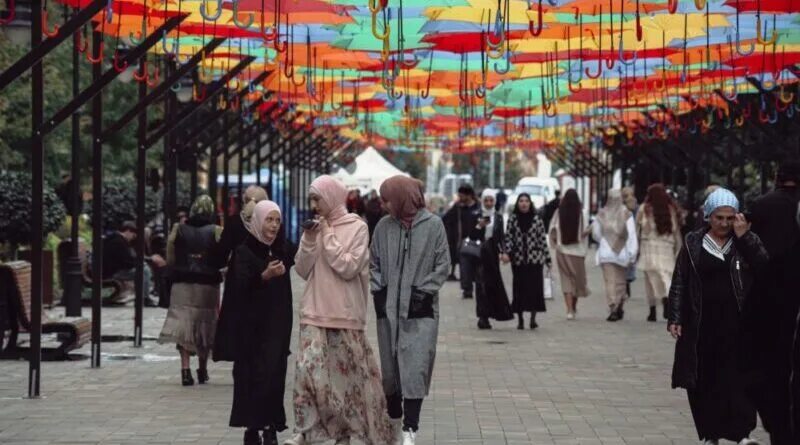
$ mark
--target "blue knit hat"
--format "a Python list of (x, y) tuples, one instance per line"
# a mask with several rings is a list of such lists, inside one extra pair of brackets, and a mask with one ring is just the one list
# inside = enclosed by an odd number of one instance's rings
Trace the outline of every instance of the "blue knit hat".
[(708, 196), (703, 206), (704, 214), (704, 219), (708, 220), (711, 214), (720, 207), (733, 207), (737, 213), (739, 210), (739, 201), (733, 192), (724, 188), (718, 188)]

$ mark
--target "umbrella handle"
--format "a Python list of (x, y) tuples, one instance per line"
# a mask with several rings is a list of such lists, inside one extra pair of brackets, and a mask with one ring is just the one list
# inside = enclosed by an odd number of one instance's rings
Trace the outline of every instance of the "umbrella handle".
[(202, 2), (199, 11), (202, 17), (206, 20), (211, 21), (215, 21), (221, 17), (222, 11), (222, 0), (209, 0), (215, 2), (217, 7), (215, 14), (208, 14), (208, 0), (201, 0)]
[(255, 17), (253, 12), (250, 12), (247, 18), (244, 22), (240, 22), (238, 18), (241, 0), (233, 0), (233, 21), (236, 26), (241, 29), (246, 29), (250, 27), (254, 22)]

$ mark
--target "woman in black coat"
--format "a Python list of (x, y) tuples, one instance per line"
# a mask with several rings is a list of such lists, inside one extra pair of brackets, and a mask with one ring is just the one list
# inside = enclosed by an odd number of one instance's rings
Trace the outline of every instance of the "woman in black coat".
[(670, 289), (669, 332), (677, 339), (671, 386), (686, 388), (698, 435), (706, 444), (715, 445), (723, 438), (743, 445), (757, 443), (748, 438), (756, 425), (756, 409), (748, 393), (749, 377), (744, 354), (747, 349), (746, 343), (751, 336), (745, 332), (746, 326), (742, 321), (745, 305), (753, 280), (754, 270), (768, 262), (768, 255), (757, 235), (750, 231), (744, 216), (738, 212), (738, 201), (733, 193), (724, 189), (719, 189), (707, 197), (703, 212), (709, 225), (687, 235), (684, 245), (678, 257)]
[(504, 224), (503, 215), (495, 210), (495, 192), (488, 189), (481, 194), (482, 209), (482, 216), (478, 224), (471, 232), (469, 238), (480, 243), (480, 266), (477, 272), (476, 313), (478, 320), (478, 329), (491, 329), (490, 318), (500, 321), (507, 321), (514, 318), (508, 300), (508, 296), (501, 275), (499, 261), (499, 256), (504, 250)]
[(229, 426), (245, 428), (244, 445), (262, 444), (259, 432), (263, 430), (263, 444), (277, 445), (276, 433), (286, 429), (286, 416), (283, 404), (293, 313), (289, 270), (293, 264), (294, 253), (280, 228), (280, 209), (272, 201), (261, 201), (256, 205), (248, 235), (244, 242), (235, 249), (230, 261), (214, 353), (214, 360), (233, 361), (234, 396)]

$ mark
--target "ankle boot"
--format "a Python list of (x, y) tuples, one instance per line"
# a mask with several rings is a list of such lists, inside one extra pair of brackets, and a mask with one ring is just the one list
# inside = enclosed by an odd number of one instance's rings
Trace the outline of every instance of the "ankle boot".
[(524, 320), (523, 313), (519, 313), (517, 314), (518, 318), (518, 322), (517, 329), (519, 330), (523, 330), (524, 328)]
[(536, 314), (534, 311), (531, 316), (530, 323), (530, 329), (533, 330), (537, 329), (538, 327), (538, 325), (536, 321)]
[(477, 324), (478, 328), (482, 330), (488, 329), (492, 329), (492, 327), (487, 317), (480, 317)]
[(194, 385), (194, 380), (190, 369), (182, 369), (181, 371), (182, 383), (183, 386), (190, 386)]
[(262, 440), (257, 429), (248, 428), (244, 433), (243, 441), (243, 445), (262, 445)]
[(198, 382), (199, 384), (203, 384), (207, 383), (210, 379), (207, 369), (203, 368), (199, 368), (195, 371), (197, 371), (197, 376)]
[(649, 309), (649, 316), (647, 317), (647, 321), (650, 322), (656, 322), (657, 320), (656, 312), (656, 308), (655, 306), (651, 306)]
[(267, 427), (267, 428), (263, 430), (262, 437), (263, 445), (278, 445), (278, 441), (277, 436), (275, 429), (271, 427)]
[(661, 299), (662, 303), (663, 310), (663, 314), (662, 315), (664, 320), (668, 320), (668, 298), (665, 297)]
[(623, 310), (624, 302), (621, 302), (617, 308), (617, 319), (619, 320), (623, 320), (625, 311)]

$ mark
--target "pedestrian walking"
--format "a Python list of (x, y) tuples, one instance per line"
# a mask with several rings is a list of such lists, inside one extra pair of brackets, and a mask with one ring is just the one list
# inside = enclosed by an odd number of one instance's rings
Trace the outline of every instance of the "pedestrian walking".
[(381, 186), (380, 195), (391, 215), (379, 221), (374, 233), (371, 249), (371, 286), (377, 318), (377, 329), (384, 391), (388, 407), (388, 414), (397, 432), (401, 432), (402, 445), (414, 445), (419, 427), (420, 410), (424, 398), (428, 395), (436, 352), (439, 318), (438, 294), (447, 277), (450, 263), (446, 233), (440, 219), (425, 208), (425, 201), (417, 180), (403, 176), (396, 176), (386, 180)]
[(567, 312), (567, 320), (574, 320), (576, 316), (578, 299), (591, 295), (587, 283), (587, 275), (585, 265), (585, 258), (588, 253), (588, 240), (591, 229), (588, 221), (588, 217), (583, 210), (582, 204), (575, 189), (569, 189), (565, 193), (552, 217), (549, 233), (550, 246), (555, 248), (556, 254), (556, 262), (558, 269)]
[(502, 213), (495, 210), (496, 198), (495, 191), (486, 188), (481, 195), (482, 215), (478, 225), (473, 231), (470, 238), (480, 241), (480, 262), (476, 290), (476, 313), (479, 329), (491, 329), (490, 318), (499, 321), (507, 321), (514, 318), (508, 300), (508, 296), (502, 278), (500, 268), (500, 256), (504, 249), (504, 221)]
[(638, 246), (633, 215), (623, 204), (621, 192), (618, 188), (608, 192), (606, 205), (600, 210), (592, 227), (593, 236), (599, 243), (596, 258), (596, 264), (602, 268), (609, 314), (607, 321), (614, 322), (620, 320), (624, 317), (623, 305), (627, 297), (627, 268), (635, 262)]
[(768, 255), (759, 237), (750, 230), (735, 195), (724, 188), (720, 188), (709, 195), (704, 205), (704, 216), (708, 226), (688, 234), (679, 255), (672, 280), (670, 291), (669, 330), (676, 342), (672, 379), (672, 388), (685, 388), (687, 392), (692, 414), (700, 440), (709, 445), (717, 445), (722, 438), (744, 445), (758, 443), (749, 437), (756, 424), (756, 410), (747, 393), (747, 381), (743, 371), (743, 314), (754, 277), (753, 270), (768, 262)]
[(502, 257), (504, 263), (511, 262), (513, 275), (513, 294), (512, 311), (518, 315), (518, 329), (524, 329), (523, 312), (531, 312), (530, 323), (530, 329), (537, 329), (536, 313), (545, 311), (543, 266), (550, 267), (551, 261), (543, 222), (535, 208), (529, 194), (523, 193), (518, 196), (513, 213), (510, 215), (505, 234), (505, 252)]
[(309, 199), (313, 208), (321, 217), (317, 222), (306, 226), (295, 260), (297, 274), (307, 282), (300, 310), (300, 332), (294, 389), (295, 436), (285, 444), (296, 445), (334, 440), (340, 445), (349, 444), (352, 437), (369, 445), (390, 444), (394, 436), (386, 412), (386, 401), (381, 386), (381, 376), (377, 361), (365, 335), (366, 315), (369, 292), (369, 237), (367, 225), (358, 215), (348, 213), (345, 204), (348, 192), (340, 181), (325, 175), (312, 182), (309, 189)]
[[(632, 214), (635, 222), (639, 206), (633, 187), (623, 187), (621, 190), (623, 204)], [(636, 279), (636, 263), (634, 262), (627, 267), (626, 272), (626, 300), (631, 298), (631, 285)]]
[(752, 225), (751, 230), (760, 237), (769, 255), (769, 265), (757, 271), (754, 304), (756, 329), (752, 361), (760, 365), (759, 377), (763, 383), (757, 391), (757, 407), (765, 429), (770, 433), (770, 443), (774, 445), (800, 444), (800, 429), (792, 429), (791, 411), (794, 402), (795, 417), (800, 415), (800, 398), (792, 399), (792, 395), (787, 389), (793, 384), (798, 390), (798, 377), (791, 381), (791, 375), (800, 375), (800, 363), (792, 364), (793, 344), (798, 345), (797, 318), (800, 307), (800, 231), (794, 218), (800, 196), (800, 161), (787, 161), (779, 165), (775, 182), (775, 189), (756, 200), (750, 207), (748, 218)]
[(186, 223), (174, 225), (168, 238), (167, 249), (167, 263), (171, 268), (170, 277), (172, 281), (170, 303), (166, 319), (159, 337), (158, 343), (175, 343), (180, 354), (182, 385), (187, 386), (193, 385), (194, 381), (190, 368), (190, 355), (198, 355), (197, 381), (204, 385), (209, 379), (207, 363), (214, 341), (219, 303), (219, 286), (222, 280), (219, 268), (214, 266), (209, 258), (209, 252), (221, 235), (222, 228), (214, 224), (214, 202), (208, 195), (201, 195), (195, 201), (190, 210), (190, 216)]
[(468, 299), (473, 298), (473, 292), (475, 280), (475, 271), (479, 262), (479, 256), (474, 254), (475, 249), (469, 250), (462, 256), (462, 249), (466, 238), (477, 224), (481, 214), (481, 207), (476, 199), (474, 189), (468, 185), (461, 185), (458, 190), (458, 200), (445, 214), (442, 218), (447, 234), (452, 264), (448, 280), (453, 281), (457, 280), (454, 273), (456, 265), (458, 265), (463, 298)]
[(662, 306), (664, 319), (667, 319), (667, 297), (677, 256), (682, 244), (678, 209), (662, 184), (653, 184), (648, 189), (645, 201), (636, 216), (637, 235), (640, 243), (638, 266), (644, 273), (646, 294), (649, 306), (649, 314), (646, 321), (653, 322), (657, 321), (656, 307), (660, 301)]
[(226, 265), (232, 252), (247, 239), (250, 231), (251, 218), (257, 203), (268, 199), (268, 195), (265, 189), (255, 185), (251, 185), (244, 190), (242, 209), (239, 214), (226, 218), (224, 229), (218, 243), (213, 247), (210, 255), (215, 264), (221, 268)]
[(245, 240), (235, 250), (226, 274), (226, 283), (219, 324), (227, 323), (228, 329), (218, 329), (215, 341), (214, 359), (233, 361), (234, 394), (229, 423), (231, 427), (245, 427), (244, 445), (277, 445), (277, 433), (286, 429), (286, 415), (283, 402), (293, 316), (291, 284), (289, 271), (294, 262), (293, 248), (285, 238), (281, 225), (281, 211), (276, 203), (263, 199), (252, 210)]

